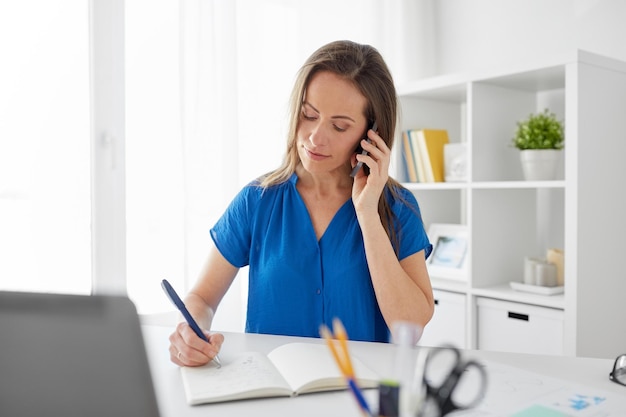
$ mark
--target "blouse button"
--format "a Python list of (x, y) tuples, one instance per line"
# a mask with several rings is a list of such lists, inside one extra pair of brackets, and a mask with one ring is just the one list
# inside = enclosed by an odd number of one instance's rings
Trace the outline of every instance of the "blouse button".
[(321, 290), (319, 289), (317, 289), (316, 292), (317, 295), (320, 295), (321, 294)]

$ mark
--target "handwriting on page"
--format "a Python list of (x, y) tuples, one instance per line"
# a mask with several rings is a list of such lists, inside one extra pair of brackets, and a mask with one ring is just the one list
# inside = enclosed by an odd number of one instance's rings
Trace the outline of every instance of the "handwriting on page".
[(218, 368), (210, 364), (203, 367), (185, 369), (189, 378), (190, 384), (198, 394), (213, 397), (236, 393), (241, 393), (259, 389), (265, 389), (269, 387), (278, 387), (288, 389), (287, 384), (271, 362), (264, 356), (255, 352), (250, 352), (235, 357), (229, 360), (222, 359), (222, 367)]

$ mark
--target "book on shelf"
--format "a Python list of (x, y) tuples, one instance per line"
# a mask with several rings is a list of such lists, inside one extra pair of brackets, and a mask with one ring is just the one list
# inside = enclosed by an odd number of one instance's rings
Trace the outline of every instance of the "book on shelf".
[(408, 178), (410, 182), (418, 182), (417, 172), (417, 168), (415, 162), (415, 158), (413, 152), (411, 148), (410, 139), (409, 135), (410, 131), (403, 131), (402, 134), (403, 154), (407, 169), (408, 174)]
[[(181, 367), (181, 374), (187, 401), (191, 405), (270, 397), (289, 397), (308, 393), (347, 389), (347, 384), (328, 347), (324, 344), (302, 343), (288, 343), (276, 348), (266, 355), (258, 352), (246, 352), (231, 357), (223, 356), (221, 369), (212, 363), (199, 367)], [(358, 385), (362, 388), (374, 388), (378, 386), (379, 377), (356, 357), (351, 357)]]
[(418, 142), (418, 129), (413, 129), (408, 131), (409, 141), (410, 145), (414, 162), (416, 169), (417, 182), (427, 182), (423, 157), (421, 154)]
[(441, 129), (421, 129), (416, 131), (416, 135), (419, 152), (423, 166), (425, 177), (425, 182), (445, 182), (444, 152), (444, 147), (449, 141), (447, 130)]

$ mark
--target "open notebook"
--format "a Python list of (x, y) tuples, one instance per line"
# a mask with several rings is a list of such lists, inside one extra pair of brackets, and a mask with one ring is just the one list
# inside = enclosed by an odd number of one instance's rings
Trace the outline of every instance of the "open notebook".
[[(181, 373), (188, 403), (192, 405), (198, 404), (239, 400), (245, 399), (297, 395), (316, 392), (347, 389), (346, 382), (326, 345), (310, 343), (287, 343), (276, 348), (267, 355), (256, 352), (246, 352), (231, 358), (222, 358), (222, 368), (217, 368), (213, 363), (200, 367), (181, 367)], [(380, 377), (356, 357), (351, 357), (359, 387), (364, 388), (373, 388), (378, 386)]]
[(158, 416), (159, 414), (139, 321), (135, 307), (128, 298), (115, 296), (92, 296), (7, 292), (0, 292), (0, 416), (133, 416), (137, 417)]

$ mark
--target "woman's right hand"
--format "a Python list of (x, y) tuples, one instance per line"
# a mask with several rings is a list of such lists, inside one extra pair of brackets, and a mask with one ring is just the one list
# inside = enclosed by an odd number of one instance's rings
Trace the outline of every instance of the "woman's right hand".
[(186, 322), (182, 322), (177, 325), (175, 331), (169, 336), (170, 344), (169, 350), (170, 354), (170, 360), (174, 363), (180, 366), (201, 366), (210, 362), (218, 353), (224, 340), (224, 336), (219, 333), (211, 333), (205, 330), (204, 333), (209, 341), (208, 343), (197, 336), (191, 327)]

